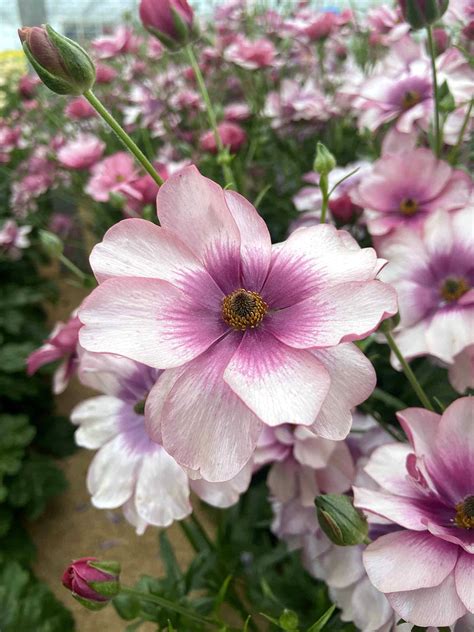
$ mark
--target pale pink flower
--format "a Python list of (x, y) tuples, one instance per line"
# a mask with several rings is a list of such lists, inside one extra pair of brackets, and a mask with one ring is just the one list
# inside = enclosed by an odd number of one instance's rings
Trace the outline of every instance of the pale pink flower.
[(420, 227), (431, 213), (441, 210), (448, 211), (459, 209), (466, 205), (472, 192), (472, 181), (463, 171), (455, 170), (446, 162), (437, 159), (429, 149), (419, 148), (412, 151), (386, 155), (374, 163), (372, 173), (365, 176), (351, 196), (354, 202), (366, 210), (365, 215), (369, 231), (372, 235), (383, 236), (395, 228), (403, 226), (411, 229)]
[[(237, 153), (246, 141), (247, 137), (245, 130), (239, 125), (232, 122), (224, 121), (219, 124), (217, 129), (223, 145), (229, 149), (230, 153)], [(202, 149), (211, 153), (217, 153), (218, 149), (213, 131), (209, 130), (202, 135), (200, 139), (200, 145)]]
[(422, 234), (408, 229), (401, 229), (382, 241), (378, 252), (390, 261), (380, 276), (394, 286), (398, 294), (401, 321), (394, 334), (402, 353), (409, 359), (428, 354), (450, 364), (461, 351), (474, 343), (474, 243), (472, 237), (472, 228), (474, 224), (474, 210), (472, 206), (453, 213), (439, 212), (431, 216), (425, 225)]
[(227, 105), (224, 109), (224, 117), (226, 121), (236, 122), (237, 121), (247, 120), (252, 115), (250, 108), (248, 104), (244, 102), (237, 102)]
[(27, 360), (27, 369), (28, 375), (32, 375), (41, 367), (45, 365), (58, 360), (62, 360), (54, 375), (53, 382), (53, 393), (58, 394), (63, 392), (67, 386), (71, 378), (77, 370), (78, 361), (77, 350), (79, 329), (83, 326), (78, 317), (74, 315), (69, 319), (67, 323), (58, 322), (43, 346), (30, 354)]
[(403, 37), (410, 31), (410, 25), (403, 19), (399, 7), (395, 8), (385, 5), (369, 8), (367, 15), (367, 23), (371, 30), (371, 43), (379, 43), (385, 46), (389, 46)]
[(74, 120), (87, 119), (98, 115), (94, 109), (84, 97), (76, 97), (78, 98), (71, 99), (66, 106), (65, 111), (66, 116)]
[(4, 223), (0, 230), (0, 253), (4, 253), (12, 260), (17, 260), (21, 258), (22, 254), (22, 250), (27, 248), (31, 245), (28, 236), (32, 229), (32, 226), (18, 226), (16, 222), (11, 219), (7, 219)]
[(170, 177), (158, 191), (157, 206), (161, 228), (139, 218), (126, 220), (113, 227), (91, 253), (91, 265), (100, 283), (82, 306), (80, 317), (85, 326), (81, 334), (81, 344), (90, 351), (116, 353), (157, 368), (167, 369), (147, 400), (149, 431), (179, 463), (210, 481), (230, 480), (250, 459), (264, 424), (273, 426), (288, 422), (308, 426), (324, 438), (336, 440), (348, 435), (350, 420), (325, 402), (330, 388), (331, 374), (312, 351), (363, 338), (378, 327), (381, 320), (397, 311), (394, 289), (375, 279), (382, 264), (372, 249), (361, 249), (349, 235), (328, 225), (297, 231), (284, 243), (272, 247), (268, 229), (251, 204), (235, 192), (225, 191), (191, 166)]
[(235, 38), (233, 43), (225, 50), (224, 55), (225, 59), (247, 69), (253, 70), (273, 65), (277, 52), (272, 42), (265, 38), (252, 41), (240, 35)]
[(61, 164), (66, 167), (74, 170), (87, 169), (97, 163), (101, 158), (105, 148), (105, 143), (95, 136), (91, 134), (79, 134), (76, 138), (65, 143), (59, 150), (57, 154), (58, 159)]
[(41, 81), (39, 77), (28, 74), (22, 76), (19, 80), (18, 85), (18, 89), (20, 96), (24, 99), (28, 100), (32, 99), (36, 96), (37, 88)]
[(474, 571), (474, 399), (468, 397), (457, 400), (447, 408), (442, 416), (420, 408), (408, 408), (397, 415), (408, 437), (409, 444), (398, 443), (382, 446), (373, 453), (365, 469), (369, 476), (381, 486), (381, 491), (359, 487), (354, 488), (355, 506), (395, 523), (401, 529), (379, 537), (368, 546), (363, 555), (365, 568), (373, 585), (385, 595), (396, 613), (407, 622), (420, 626), (451, 626), (467, 613), (474, 613), (473, 575)]
[(79, 446), (98, 451), (90, 464), (87, 479), (87, 484), (93, 506), (100, 508), (115, 509), (121, 507), (126, 518), (135, 527), (138, 534), (143, 534), (148, 525), (167, 527), (175, 520), (180, 520), (191, 514), (190, 494), (191, 488), (208, 503), (221, 507), (227, 507), (237, 502), (240, 494), (247, 489), (252, 471), (248, 467), (233, 480), (226, 483), (210, 483), (203, 481), (190, 481), (186, 473), (164, 449), (161, 445), (150, 439), (145, 428), (144, 407), (148, 393), (160, 377), (161, 372), (128, 359), (108, 354), (92, 354), (83, 351), (80, 358), (79, 377), (84, 385), (99, 391), (104, 394), (86, 400), (77, 405), (72, 412), (71, 421), (79, 427), (74, 435)]
[(106, 64), (100, 63), (96, 63), (96, 83), (101, 84), (109, 84), (117, 77), (118, 73), (114, 68)]
[(352, 12), (347, 10), (340, 13), (329, 11), (316, 12), (309, 8), (303, 8), (292, 18), (288, 19), (284, 24), (285, 30), (289, 33), (303, 36), (311, 41), (321, 40), (326, 38), (343, 25), (351, 21), (352, 17)]
[(280, 128), (292, 122), (307, 121), (328, 121), (334, 111), (334, 106), (323, 92), (318, 88), (313, 80), (309, 79), (302, 85), (297, 81), (285, 78), (281, 83), (279, 90), (268, 93), (264, 111), (266, 116), (272, 119), (271, 124), (273, 128)]
[(451, 384), (458, 392), (462, 394), (468, 389), (474, 389), (474, 345), (466, 347), (454, 357), (452, 365), (449, 368), (449, 380)]
[(132, 29), (124, 25), (119, 25), (113, 33), (96, 38), (92, 43), (92, 46), (95, 50), (99, 58), (104, 59), (114, 57), (121, 54), (131, 53), (135, 53), (138, 49), (141, 39), (134, 33)]
[(91, 170), (91, 177), (85, 189), (86, 193), (96, 200), (102, 202), (108, 201), (111, 193), (122, 193), (141, 200), (141, 194), (135, 190), (131, 184), (137, 177), (137, 174), (133, 157), (125, 152), (117, 152), (94, 165)]

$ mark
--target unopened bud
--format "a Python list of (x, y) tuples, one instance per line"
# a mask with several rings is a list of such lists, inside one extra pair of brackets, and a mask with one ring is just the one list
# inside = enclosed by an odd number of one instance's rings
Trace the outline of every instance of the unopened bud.
[(95, 67), (87, 52), (72, 40), (58, 33), (50, 26), (22, 27), (18, 32), (26, 56), (42, 81), (50, 90), (61, 95), (81, 95), (91, 89), (95, 81)]
[(106, 606), (110, 600), (118, 594), (120, 590), (119, 576), (120, 574), (120, 566), (117, 562), (111, 561), (106, 561), (102, 562), (93, 557), (86, 557), (73, 561), (63, 574), (62, 581), (63, 585), (71, 591), (72, 596), (84, 606), (91, 610), (99, 610)]
[(366, 519), (362, 513), (354, 507), (350, 498), (344, 495), (330, 494), (318, 496), (315, 501), (318, 520), (322, 530), (333, 543), (342, 546), (348, 546), (355, 545), (367, 542), (368, 538), (368, 524)]
[(399, 5), (404, 18), (414, 29), (420, 29), (434, 23), (440, 19), (447, 10), (449, 0), (398, 0)]
[(336, 160), (329, 150), (326, 147), (322, 142), (317, 142), (316, 155), (313, 165), (313, 170), (321, 175), (328, 175), (336, 166)]
[(63, 253), (63, 244), (60, 238), (55, 234), (45, 230), (41, 229), (39, 231), (39, 236), (41, 244), (46, 252), (53, 257), (57, 257)]
[(160, 40), (164, 45), (172, 50), (175, 50), (187, 44), (195, 35), (196, 27), (194, 21), (194, 14), (192, 9), (186, 0), (141, 0), (139, 11), (141, 20), (144, 26), (149, 32)]

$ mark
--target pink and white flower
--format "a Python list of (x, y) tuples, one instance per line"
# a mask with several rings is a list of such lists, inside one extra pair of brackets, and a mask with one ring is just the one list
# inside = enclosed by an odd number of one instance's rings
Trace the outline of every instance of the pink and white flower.
[(77, 405), (72, 412), (71, 421), (78, 426), (75, 436), (78, 445), (97, 451), (88, 471), (87, 484), (93, 505), (99, 508), (115, 509), (121, 507), (127, 520), (134, 525), (138, 534), (143, 534), (148, 525), (167, 527), (175, 520), (181, 520), (192, 512), (189, 490), (194, 489), (204, 500), (217, 506), (226, 507), (236, 503), (241, 492), (247, 489), (251, 475), (251, 469), (247, 468), (232, 481), (214, 484), (203, 481), (189, 481), (187, 474), (165, 450), (160, 444), (151, 440), (145, 429), (144, 409), (146, 397), (161, 375), (160, 371), (119, 356), (81, 352), (79, 376), (82, 383), (104, 394), (90, 398)]
[(266, 67), (273, 65), (277, 52), (272, 42), (265, 38), (252, 41), (240, 35), (235, 38), (233, 42), (225, 51), (224, 55), (225, 59), (247, 69), (253, 70)]
[(268, 229), (251, 204), (235, 192), (223, 191), (217, 184), (201, 176), (195, 167), (188, 167), (168, 179), (158, 192), (157, 205), (161, 228), (138, 218), (122, 221), (111, 229), (91, 254), (91, 265), (100, 283), (81, 307), (80, 317), (85, 326), (81, 334), (81, 344), (89, 351), (115, 353), (166, 371), (146, 400), (149, 431), (182, 466), (210, 481), (227, 481), (238, 473), (251, 458), (264, 423), (273, 426), (288, 422), (307, 426), (325, 438), (337, 440), (347, 435), (351, 421), (337, 409), (338, 401), (325, 402), (330, 389), (331, 374), (312, 351), (362, 338), (376, 329), (382, 319), (397, 312), (395, 290), (375, 279), (381, 265), (373, 249), (361, 249), (349, 235), (328, 225), (297, 231), (284, 243), (272, 247)]
[(137, 174), (133, 157), (129, 154), (125, 152), (117, 152), (94, 165), (91, 170), (92, 175), (85, 189), (86, 193), (99, 202), (104, 202), (109, 200), (111, 193), (122, 193), (131, 197), (135, 197), (140, 200), (141, 196), (133, 187), (131, 183), (137, 178)]
[(88, 119), (97, 116), (96, 111), (84, 97), (77, 97), (69, 101), (64, 111), (66, 115), (70, 118), (74, 120), (79, 120)]
[(439, 212), (431, 216), (425, 225), (422, 234), (406, 229), (399, 229), (391, 236), (383, 239), (378, 252), (390, 262), (381, 274), (382, 278), (394, 286), (398, 294), (401, 321), (394, 334), (397, 343), (403, 355), (409, 359), (428, 354), (448, 364), (454, 363), (455, 356), (474, 343), (474, 272), (472, 264), (474, 257), (474, 244), (472, 238), (472, 228), (474, 221), (474, 210), (472, 206), (453, 213)]
[(355, 505), (370, 513), (389, 520), (399, 526), (401, 530), (381, 536), (368, 546), (363, 555), (364, 564), (370, 580), (377, 589), (384, 593), (396, 613), (408, 622), (421, 626), (451, 626), (468, 613), (474, 613), (473, 575), (474, 569), (474, 399), (467, 397), (454, 401), (441, 416), (423, 409), (413, 408), (402, 411), (398, 417), (409, 439), (409, 445), (400, 443), (382, 446), (374, 452), (366, 467), (366, 471), (381, 487), (383, 491), (354, 487)]
[(124, 25), (119, 25), (113, 33), (105, 35), (95, 39), (92, 43), (92, 45), (100, 59), (112, 58), (118, 55), (123, 54), (136, 52), (140, 43), (140, 38), (134, 34), (133, 30)]
[(63, 360), (55, 372), (53, 380), (53, 393), (58, 394), (63, 392), (67, 386), (72, 376), (76, 373), (78, 365), (78, 358), (77, 351), (79, 330), (82, 326), (82, 324), (77, 316), (73, 315), (66, 323), (58, 322), (43, 346), (30, 354), (27, 360), (27, 369), (28, 375), (32, 375), (41, 367), (47, 364), (61, 360)]
[(101, 158), (105, 148), (105, 143), (95, 136), (91, 134), (80, 134), (74, 139), (69, 141), (60, 148), (57, 155), (60, 163), (65, 167), (76, 170), (87, 169), (97, 163)]
[(460, 170), (455, 170), (447, 163), (437, 159), (429, 149), (419, 148), (411, 151), (386, 155), (374, 163), (372, 173), (366, 176), (351, 195), (354, 202), (364, 208), (368, 229), (371, 234), (377, 236), (385, 235), (393, 229), (402, 226), (419, 229), (433, 211), (452, 211), (462, 208), (467, 204), (472, 193), (472, 182), (468, 175)]
[[(239, 125), (235, 123), (227, 121), (224, 121), (217, 126), (218, 133), (224, 147), (227, 147), (231, 153), (237, 153), (246, 141), (247, 137), (245, 130)], [(209, 130), (202, 135), (200, 139), (200, 145), (203, 150), (213, 153), (217, 153), (218, 149), (213, 131)]]
[(449, 380), (454, 389), (460, 393), (465, 393), (467, 389), (474, 389), (474, 344), (466, 347), (454, 357), (452, 365), (449, 368)]
[(4, 223), (0, 230), (0, 253), (4, 253), (12, 260), (17, 260), (21, 258), (22, 254), (22, 250), (27, 248), (31, 245), (28, 236), (32, 229), (32, 226), (18, 226), (14, 220), (8, 218)]

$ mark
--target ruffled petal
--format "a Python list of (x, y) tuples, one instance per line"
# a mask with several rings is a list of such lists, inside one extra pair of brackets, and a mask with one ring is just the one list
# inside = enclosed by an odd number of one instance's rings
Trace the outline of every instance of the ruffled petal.
[(104, 395), (88, 399), (78, 404), (73, 410), (71, 414), (71, 422), (79, 426), (75, 433), (75, 440), (77, 445), (90, 449), (97, 449), (104, 445), (119, 432), (120, 428), (119, 423), (121, 412), (123, 414), (124, 404), (121, 400), (114, 397)]

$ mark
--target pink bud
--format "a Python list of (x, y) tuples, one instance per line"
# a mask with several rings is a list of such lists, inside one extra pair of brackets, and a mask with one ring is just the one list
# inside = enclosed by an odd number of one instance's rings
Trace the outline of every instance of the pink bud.
[(340, 226), (352, 223), (360, 216), (363, 210), (361, 207), (353, 203), (348, 192), (338, 197), (331, 198), (328, 205), (331, 213), (337, 225)]
[(63, 76), (67, 75), (66, 70), (62, 64), (60, 55), (58, 50), (51, 41), (44, 27), (32, 26), (34, 27), (22, 27), (18, 32), (21, 42), (26, 44), (35, 60), (45, 69), (53, 75)]
[(194, 14), (192, 9), (186, 0), (141, 0), (139, 11), (141, 20), (146, 29), (156, 36), (166, 45), (172, 48), (186, 43), (193, 28)]
[(434, 28), (433, 31), (433, 37), (435, 48), (436, 54), (439, 55), (446, 51), (449, 45), (449, 36), (446, 30), (442, 28)]
[(106, 605), (112, 597), (118, 594), (120, 587), (119, 581), (120, 565), (115, 562), (100, 562), (97, 558), (91, 557), (84, 557), (72, 562), (65, 571), (62, 578), (62, 582), (65, 587), (71, 591), (73, 597), (77, 599), (80, 603), (90, 609), (95, 610), (100, 609)]

